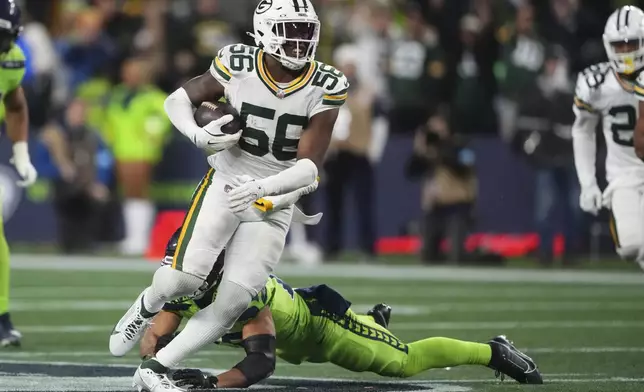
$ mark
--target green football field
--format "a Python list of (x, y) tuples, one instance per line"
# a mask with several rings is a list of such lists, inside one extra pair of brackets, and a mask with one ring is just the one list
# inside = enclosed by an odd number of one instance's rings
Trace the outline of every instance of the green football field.
[[(282, 263), (277, 273), (294, 287), (323, 283), (331, 285), (353, 303), (354, 310), (363, 312), (380, 301), (393, 306), (391, 331), (406, 342), (435, 335), (484, 342), (497, 334), (505, 334), (538, 363), (546, 381), (544, 386), (521, 386), (510, 380), (500, 383), (489, 368), (471, 367), (432, 370), (412, 379), (391, 381), (371, 374), (355, 374), (330, 365), (308, 364), (294, 366), (279, 360), (274, 377), (263, 388), (280, 388), (284, 390), (389, 391), (511, 391), (526, 390), (579, 392), (600, 391), (642, 391), (644, 383), (644, 276), (636, 267), (622, 272), (583, 271), (546, 271), (510, 269), (472, 269), (370, 266), (366, 265), (329, 265), (309, 269)], [(0, 349), (0, 391), (82, 390), (111, 391), (131, 390), (129, 380), (138, 361), (136, 353), (120, 358), (111, 358), (107, 349), (108, 336), (113, 325), (151, 279), (155, 264), (134, 260), (66, 258), (46, 256), (18, 256), (13, 259), (12, 284), (12, 317), (24, 336), (22, 349)], [(243, 351), (213, 345), (186, 361), (184, 365), (212, 369), (227, 369), (243, 358)]]

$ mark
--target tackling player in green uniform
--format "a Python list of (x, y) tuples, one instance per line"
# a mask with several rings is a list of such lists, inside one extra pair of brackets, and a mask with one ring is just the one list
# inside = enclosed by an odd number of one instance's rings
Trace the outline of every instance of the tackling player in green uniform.
[[(487, 366), (522, 383), (541, 384), (542, 378), (534, 361), (519, 351), (503, 336), (496, 337), (486, 344), (462, 341), (440, 337), (430, 338), (406, 344), (387, 330), (391, 308), (383, 304), (377, 305), (366, 315), (359, 315), (350, 310), (350, 303), (330, 287), (323, 285), (295, 290), (275, 276), (271, 276), (265, 287), (253, 300), (246, 311), (220, 343), (243, 346), (248, 356), (228, 372), (215, 376), (207, 375), (196, 369), (177, 370), (172, 376), (179, 386), (189, 386), (199, 388), (214, 388), (247, 387), (268, 377), (273, 373), (276, 355), (291, 364), (330, 362), (345, 369), (357, 372), (369, 371), (387, 377), (409, 377), (430, 369), (467, 365)], [(223, 271), (223, 256), (220, 256), (207, 281), (213, 286), (204, 294), (195, 298), (183, 297), (167, 304), (154, 319), (139, 346), (142, 357), (152, 356), (172, 339), (183, 318), (190, 318), (213, 301), (217, 293), (217, 286)], [(166, 251), (166, 260), (172, 260), (178, 238), (171, 238)]]
[[(27, 147), (28, 125), (28, 111), (27, 104), (21, 84), (25, 71), (25, 58), (22, 51), (15, 42), (21, 30), (20, 21), (20, 10), (13, 0), (0, 0), (0, 128), (3, 123), (8, 136), (13, 143), (13, 156), (11, 161), (15, 166), (18, 173), (23, 179), (18, 182), (18, 186), (29, 186), (35, 182), (37, 175), (36, 171), (31, 163)], [(20, 344), (21, 334), (13, 327), (8, 313), (9, 291), (9, 249), (4, 233), (4, 228), (0, 224), (0, 346), (16, 346)], [(0, 203), (0, 217), (2, 211)]]

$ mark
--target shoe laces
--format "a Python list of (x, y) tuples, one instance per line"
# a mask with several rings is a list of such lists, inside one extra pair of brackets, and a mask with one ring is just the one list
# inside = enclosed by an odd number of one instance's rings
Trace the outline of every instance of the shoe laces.
[(132, 340), (139, 332), (144, 322), (144, 320), (141, 316), (137, 315), (137, 316), (133, 322), (128, 325), (125, 329), (124, 333), (125, 337), (129, 340)]

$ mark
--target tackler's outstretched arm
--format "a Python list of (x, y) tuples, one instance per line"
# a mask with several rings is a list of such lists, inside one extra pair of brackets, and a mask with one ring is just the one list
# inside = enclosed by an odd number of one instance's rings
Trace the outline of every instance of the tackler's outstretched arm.
[(242, 344), (246, 352), (246, 357), (230, 370), (217, 376), (208, 375), (197, 369), (181, 369), (174, 373), (172, 378), (178, 386), (201, 389), (222, 388), (246, 388), (271, 376), (274, 372), (276, 360), (276, 337), (274, 323), (270, 309), (266, 307), (260, 311), (256, 317), (245, 325), (242, 331)]

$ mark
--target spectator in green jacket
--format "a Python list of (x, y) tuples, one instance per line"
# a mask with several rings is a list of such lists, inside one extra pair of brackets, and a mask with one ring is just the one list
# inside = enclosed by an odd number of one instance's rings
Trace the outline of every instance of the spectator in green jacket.
[(151, 64), (143, 58), (134, 58), (124, 61), (121, 72), (122, 83), (113, 89), (106, 111), (108, 135), (117, 165), (117, 178), (125, 199), (123, 204), (125, 227), (125, 238), (121, 245), (121, 253), (129, 255), (141, 255), (145, 252), (152, 223), (155, 213), (153, 204), (149, 199), (150, 186), (154, 168), (161, 158), (164, 146), (168, 138), (171, 126), (164, 110), (164, 102), (166, 95), (157, 87), (151, 84), (152, 71)]

